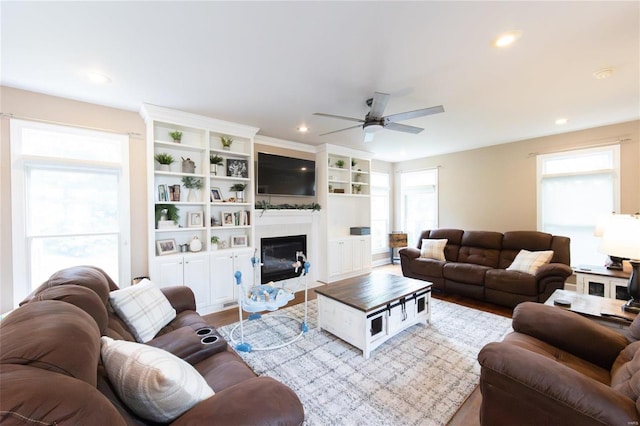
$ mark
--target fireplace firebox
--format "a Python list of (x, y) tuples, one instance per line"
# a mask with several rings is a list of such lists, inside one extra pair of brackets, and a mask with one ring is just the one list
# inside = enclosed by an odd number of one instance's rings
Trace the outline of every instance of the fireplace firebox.
[(296, 235), (292, 236), (286, 236), (265, 238), (261, 238), (261, 258), (262, 262), (261, 271), (261, 285), (273, 281), (278, 281), (296, 277), (302, 274), (304, 268), (300, 268), (296, 271), (292, 265), (298, 260), (303, 260), (302, 255), (306, 255), (306, 235)]

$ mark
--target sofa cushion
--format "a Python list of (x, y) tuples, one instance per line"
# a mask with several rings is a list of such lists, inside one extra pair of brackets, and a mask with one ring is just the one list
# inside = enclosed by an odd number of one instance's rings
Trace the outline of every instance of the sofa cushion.
[(176, 311), (170, 304), (166, 297), (157, 286), (146, 278), (137, 284), (120, 290), (113, 291), (109, 294), (109, 298), (114, 309), (120, 318), (126, 323), (138, 342), (145, 342), (150, 340), (166, 325), (176, 317)]
[(518, 271), (534, 275), (542, 265), (549, 263), (553, 255), (553, 251), (548, 250), (546, 251), (535, 251), (533, 252), (523, 249), (518, 254), (511, 265), (506, 269), (509, 271)]
[(36, 369), (48, 370), (83, 381), (95, 387), (97, 379), (96, 372), (100, 354), (100, 333), (98, 327), (89, 314), (72, 304), (55, 300), (30, 302), (14, 311), (0, 323), (0, 364), (15, 364), (28, 365)]
[(444, 265), (443, 270), (443, 275), (445, 279), (461, 283), (478, 285), (483, 286), (486, 272), (491, 269), (490, 267), (467, 263), (449, 262)]
[(464, 231), (457, 229), (437, 229), (435, 230), (431, 230), (423, 231), (418, 242), (418, 249), (421, 248), (422, 239), (447, 239), (448, 241), (443, 252), (447, 261), (457, 261), (459, 249)]
[(445, 260), (444, 249), (448, 241), (447, 239), (423, 239), (421, 245), (420, 257), (443, 261)]
[(139, 343), (114, 340), (103, 335), (101, 352), (104, 366), (108, 376), (116, 391), (128, 407), (141, 417), (158, 422), (167, 422), (173, 420), (198, 403), (214, 395), (213, 391), (201, 375), (188, 363), (164, 350)]
[(615, 389), (620, 391), (635, 401), (640, 395), (640, 342), (634, 342), (621, 351), (614, 363), (611, 370), (611, 386)]
[(448, 262), (443, 261), (425, 258), (420, 258), (412, 261), (409, 266), (411, 271), (415, 274), (424, 275), (430, 277), (443, 278), (443, 267)]
[(498, 266), (502, 239), (502, 234), (497, 232), (487, 231), (465, 231), (463, 235), (457, 262), (469, 263), (486, 266), (494, 268)]
[(538, 292), (538, 285), (536, 277), (533, 275), (517, 271), (510, 271), (502, 269), (491, 269), (486, 272), (485, 281), (485, 288), (510, 293), (521, 295), (533, 296), (537, 296)]

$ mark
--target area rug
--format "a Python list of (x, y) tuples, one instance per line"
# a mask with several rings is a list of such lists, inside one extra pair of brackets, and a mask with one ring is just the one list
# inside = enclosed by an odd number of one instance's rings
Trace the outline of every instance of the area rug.
[[(305, 408), (305, 425), (445, 425), (479, 383), (480, 368), (476, 358), (479, 351), (487, 343), (501, 340), (511, 329), (511, 319), (432, 298), (432, 316), (430, 324), (412, 326), (375, 349), (368, 360), (364, 359), (361, 351), (325, 331), (317, 331), (317, 312), (315, 300), (308, 302), (308, 332), (291, 344), (278, 349), (238, 353), (258, 375), (272, 377), (288, 385), (298, 395)], [(304, 303), (266, 315), (263, 319), (244, 322), (244, 341), (256, 348), (270, 347), (289, 340), (299, 334), (300, 326), (298, 320), (304, 316)], [(218, 330), (231, 343), (229, 333), (238, 324), (231, 324)], [(235, 341), (240, 341), (240, 328), (234, 332)]]

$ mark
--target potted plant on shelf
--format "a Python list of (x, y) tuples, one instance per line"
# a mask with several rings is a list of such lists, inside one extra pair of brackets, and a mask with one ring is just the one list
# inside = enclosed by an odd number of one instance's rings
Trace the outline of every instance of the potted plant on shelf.
[(172, 139), (175, 143), (181, 143), (181, 140), (183, 133), (177, 130), (173, 131), (168, 133)]
[(335, 166), (338, 168), (343, 168), (345, 164), (346, 163), (342, 160), (338, 160), (335, 162)]
[(154, 155), (154, 159), (159, 163), (159, 170), (164, 171), (170, 171), (170, 166), (174, 161), (174, 159), (172, 155), (167, 153), (159, 153)]
[(171, 227), (177, 227), (177, 222), (179, 218), (178, 208), (172, 204), (155, 204), (155, 219), (156, 229), (159, 229)]
[(202, 181), (193, 177), (189, 176), (182, 177), (182, 182), (185, 188), (189, 189), (188, 195), (186, 200), (190, 202), (195, 202), (198, 200), (197, 191), (202, 188)]
[(218, 236), (211, 236), (211, 250), (217, 250), (218, 248), (218, 244), (220, 240)]
[(355, 168), (356, 164), (357, 166), (357, 161), (354, 159), (352, 159), (351, 162), (351, 167), (354, 168)]
[(211, 154), (210, 157), (210, 170), (214, 175), (218, 175), (218, 167), (222, 167), (223, 165), (223, 157), (219, 156), (216, 154)]
[(232, 138), (229, 136), (221, 136), (220, 139), (224, 150), (230, 150), (230, 147), (233, 142), (233, 138)]
[(355, 194), (360, 194), (362, 189), (362, 185), (353, 185), (353, 189)]
[(235, 183), (230, 187), (230, 191), (235, 191), (236, 193), (236, 198), (237, 202), (244, 202), (244, 191), (246, 188), (247, 184), (237, 183)]

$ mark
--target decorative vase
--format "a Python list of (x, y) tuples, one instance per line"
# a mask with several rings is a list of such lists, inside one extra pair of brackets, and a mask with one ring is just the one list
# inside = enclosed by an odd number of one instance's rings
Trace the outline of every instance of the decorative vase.
[(198, 197), (197, 190), (192, 188), (189, 188), (187, 199), (188, 202), (196, 202), (198, 201)]
[(217, 175), (217, 165), (215, 164), (210, 164), (210, 173), (214, 173), (212, 174)]
[(195, 162), (193, 161), (189, 158), (185, 159), (183, 157), (182, 166), (182, 172), (185, 173), (195, 173)]
[(227, 150), (228, 151), (230, 150), (230, 146), (223, 145), (223, 150)]
[(191, 252), (199, 252), (202, 248), (202, 244), (200, 240), (195, 235), (189, 244), (189, 248)]
[(170, 164), (160, 164), (159, 166), (159, 170), (162, 171), (170, 171)]
[(239, 202), (244, 202), (244, 191), (236, 191), (236, 201)]

